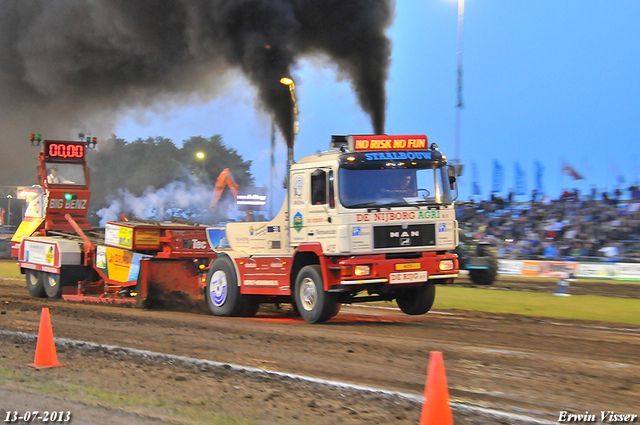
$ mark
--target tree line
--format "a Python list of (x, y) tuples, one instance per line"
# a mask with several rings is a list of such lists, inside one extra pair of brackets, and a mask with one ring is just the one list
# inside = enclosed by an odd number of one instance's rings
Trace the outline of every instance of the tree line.
[[(214, 186), (218, 176), (225, 168), (229, 168), (236, 183), (242, 188), (253, 185), (254, 180), (250, 172), (251, 160), (245, 161), (236, 150), (225, 145), (220, 135), (214, 135), (208, 138), (195, 136), (183, 142), (180, 148), (170, 139), (162, 137), (139, 138), (132, 142), (114, 136), (110, 139), (99, 143), (97, 150), (88, 153), (87, 159), (91, 172), (91, 198), (90, 215), (93, 221), (99, 220), (94, 214), (101, 209), (105, 208), (125, 190), (138, 197), (147, 191), (160, 189), (173, 182), (183, 182), (187, 184), (197, 184)], [(197, 156), (200, 151), (203, 155)]]

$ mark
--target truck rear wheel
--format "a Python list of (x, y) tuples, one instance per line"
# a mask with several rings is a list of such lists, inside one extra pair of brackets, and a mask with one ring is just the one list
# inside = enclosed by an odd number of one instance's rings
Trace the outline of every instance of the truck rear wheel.
[(408, 315), (421, 315), (427, 313), (433, 305), (435, 298), (435, 284), (427, 282), (418, 288), (413, 288), (405, 290), (396, 297), (396, 301), (401, 311)]
[(43, 273), (44, 276), (43, 281), (44, 290), (46, 294), (50, 298), (61, 298), (62, 294), (62, 280), (60, 274), (48, 273)]
[(207, 287), (206, 298), (210, 311), (217, 316), (233, 316), (252, 317), (257, 313), (260, 303), (259, 298), (240, 294), (240, 289), (234, 267), (228, 257), (219, 257), (213, 263), (209, 271), (207, 278)]
[(32, 270), (26, 270), (26, 284), (29, 294), (34, 297), (45, 298), (46, 296), (44, 285), (44, 273), (40, 271)]
[(309, 265), (302, 268), (296, 279), (294, 291), (294, 299), (301, 316), (309, 323), (321, 323), (327, 321), (337, 313), (336, 301), (333, 294), (325, 291), (322, 276), (320, 265)]

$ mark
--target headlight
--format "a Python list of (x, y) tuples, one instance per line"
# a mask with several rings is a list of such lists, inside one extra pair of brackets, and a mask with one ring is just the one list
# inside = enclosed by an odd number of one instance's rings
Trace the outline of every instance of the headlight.
[(454, 270), (454, 261), (452, 260), (441, 260), (439, 264), (439, 269), (442, 271)]
[(354, 270), (354, 274), (357, 276), (365, 276), (370, 274), (371, 273), (371, 269), (370, 265), (356, 265)]

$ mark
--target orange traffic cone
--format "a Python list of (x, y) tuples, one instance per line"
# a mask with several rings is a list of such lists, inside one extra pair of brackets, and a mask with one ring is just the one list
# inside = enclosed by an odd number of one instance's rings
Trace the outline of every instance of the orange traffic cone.
[(43, 308), (42, 311), (36, 349), (34, 363), (27, 366), (38, 368), (45, 368), (65, 366), (67, 365), (58, 363), (57, 355), (54, 342), (51, 322), (48, 308)]
[(437, 351), (431, 351), (430, 356), (422, 412), (421, 411), (420, 425), (453, 425), (453, 419), (451, 409), (449, 403), (449, 395), (443, 361), (442, 353)]

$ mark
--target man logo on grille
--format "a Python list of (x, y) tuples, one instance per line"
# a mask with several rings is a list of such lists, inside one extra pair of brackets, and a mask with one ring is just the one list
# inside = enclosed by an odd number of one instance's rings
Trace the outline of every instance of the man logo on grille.
[(410, 236), (411, 237), (416, 237), (420, 236), (420, 232), (418, 231), (412, 230), (410, 233), (406, 231), (403, 231), (402, 234), (399, 232), (390, 232), (389, 235), (390, 238), (396, 238), (400, 237), (405, 238)]

